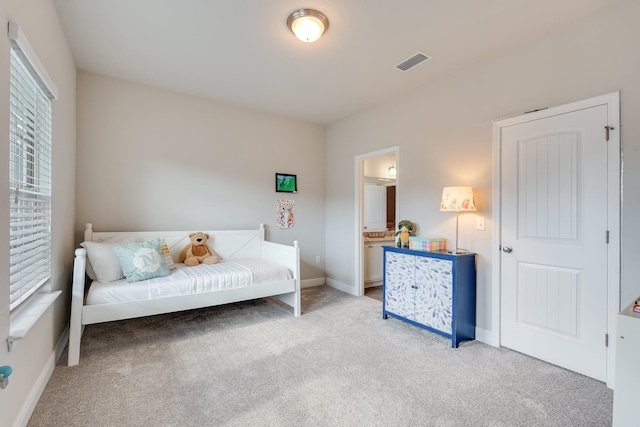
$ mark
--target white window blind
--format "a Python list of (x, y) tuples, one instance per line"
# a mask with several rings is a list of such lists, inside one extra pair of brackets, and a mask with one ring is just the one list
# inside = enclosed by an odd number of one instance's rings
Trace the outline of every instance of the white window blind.
[(51, 222), (52, 108), (51, 101), (37, 80), (39, 75), (34, 76), (32, 64), (26, 64), (18, 48), (12, 47), (11, 52), (10, 89), (10, 153), (9, 157), (10, 215), (10, 310), (13, 310), (48, 281), (51, 275)]

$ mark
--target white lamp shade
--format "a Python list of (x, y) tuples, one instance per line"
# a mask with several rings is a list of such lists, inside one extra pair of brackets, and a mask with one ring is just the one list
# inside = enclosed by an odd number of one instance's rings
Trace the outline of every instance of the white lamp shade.
[(301, 9), (294, 12), (289, 16), (287, 24), (296, 37), (302, 41), (310, 43), (318, 40), (326, 30), (328, 27), (328, 20), (325, 15), (318, 11), (310, 9)]
[(466, 211), (476, 211), (475, 201), (473, 194), (472, 187), (468, 186), (456, 186), (452, 187), (443, 187), (442, 197), (440, 205), (440, 211), (453, 211), (457, 212)]

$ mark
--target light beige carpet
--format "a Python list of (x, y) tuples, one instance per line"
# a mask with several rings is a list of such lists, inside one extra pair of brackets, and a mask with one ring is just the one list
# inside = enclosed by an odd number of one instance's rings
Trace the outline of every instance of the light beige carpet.
[(381, 303), (373, 298), (351, 296), (325, 286), (303, 290), (303, 316), (294, 319), (290, 308), (275, 300), (269, 299), (86, 327), (79, 366), (67, 368), (65, 351), (33, 414), (29, 426), (499, 426), (609, 426), (612, 419), (612, 392), (602, 383), (506, 349), (494, 348), (476, 341), (465, 342), (457, 349), (450, 349), (450, 340), (394, 319), (381, 320)]

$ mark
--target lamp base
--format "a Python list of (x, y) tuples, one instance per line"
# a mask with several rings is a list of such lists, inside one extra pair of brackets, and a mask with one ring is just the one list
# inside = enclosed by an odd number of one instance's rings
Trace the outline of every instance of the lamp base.
[(470, 251), (465, 249), (461, 249), (459, 248), (455, 250), (448, 251), (448, 253), (453, 254), (465, 254), (470, 253)]

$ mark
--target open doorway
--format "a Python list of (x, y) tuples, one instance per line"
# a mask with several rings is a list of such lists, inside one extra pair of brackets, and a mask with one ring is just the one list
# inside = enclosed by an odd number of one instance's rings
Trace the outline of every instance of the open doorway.
[(356, 264), (355, 279), (357, 295), (370, 295), (377, 299), (381, 299), (383, 264), (382, 246), (395, 245), (395, 226), (398, 216), (399, 182), (399, 150), (397, 146), (356, 156), (356, 228), (356, 243), (355, 254)]

